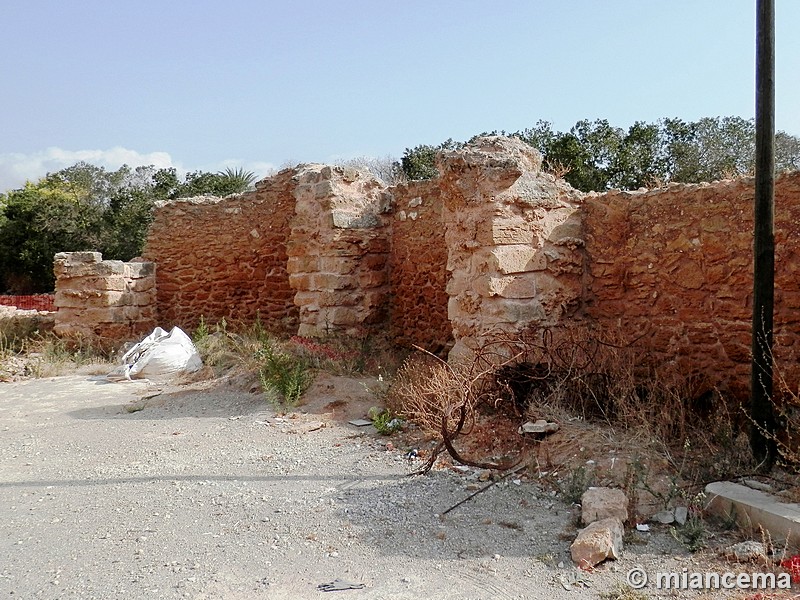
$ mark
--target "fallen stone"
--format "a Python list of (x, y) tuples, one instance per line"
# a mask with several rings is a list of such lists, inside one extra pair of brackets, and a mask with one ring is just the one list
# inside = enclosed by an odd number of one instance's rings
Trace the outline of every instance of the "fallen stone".
[(673, 512), (675, 518), (675, 522), (682, 526), (684, 525), (688, 519), (688, 507), (676, 507)]
[(595, 522), (613, 517), (617, 518), (624, 523), (628, 518), (627, 508), (628, 500), (623, 490), (603, 487), (591, 487), (582, 495), (581, 502), (582, 509), (581, 516), (583, 523), (587, 525)]
[(742, 542), (729, 546), (723, 551), (726, 558), (740, 562), (766, 561), (767, 557), (766, 549), (763, 543), (751, 540)]
[(756, 480), (750, 479), (745, 479), (741, 482), (746, 486), (756, 490), (768, 493), (774, 492), (774, 488), (770, 485)]
[(673, 524), (676, 520), (674, 512), (671, 510), (663, 510), (653, 515), (650, 520), (653, 522), (657, 522), (663, 524)]
[(593, 567), (607, 559), (620, 559), (623, 546), (623, 525), (620, 519), (613, 517), (597, 521), (592, 523), (580, 531), (570, 547), (572, 560), (579, 566), (583, 568)]
[(527, 422), (518, 429), (519, 434), (533, 433), (534, 434), (549, 434), (558, 431), (560, 425), (541, 419), (534, 422)]

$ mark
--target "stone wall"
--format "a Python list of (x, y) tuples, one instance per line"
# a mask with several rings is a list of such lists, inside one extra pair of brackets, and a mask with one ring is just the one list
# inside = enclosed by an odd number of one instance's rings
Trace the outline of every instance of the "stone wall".
[[(699, 378), (707, 387), (718, 386), (737, 397), (749, 393), (752, 303), (753, 180), (738, 180), (695, 185), (673, 185), (661, 190), (587, 195), (583, 208), (586, 246), (586, 284), (584, 295), (587, 316), (602, 327), (620, 332), (648, 352), (657, 365)], [(800, 352), (800, 237), (800, 172), (777, 177), (775, 189), (776, 256), (775, 331), (775, 355), (782, 372), (796, 382)]]
[(300, 309), (298, 335), (319, 337), (334, 333), (361, 335), (386, 322), (389, 292), (388, 262), (389, 244), (386, 213), (389, 207), (389, 198), (380, 182), (370, 175), (350, 168), (315, 165), (306, 165), (298, 170), (296, 176), (295, 211), (288, 248), (288, 268), (290, 285), (295, 291), (294, 302)]
[(486, 137), (461, 150), (446, 153), (440, 157), (443, 218), (448, 256), (447, 269), (452, 273), (446, 288), (449, 295), (448, 315), (456, 342), (450, 357), (466, 357), (477, 344), (498, 333), (516, 332), (531, 326), (550, 326), (569, 318), (580, 307), (582, 284), (583, 243), (579, 210), (581, 194), (562, 181), (542, 172), (540, 153), (518, 140), (499, 137)]
[(191, 198), (162, 203), (157, 207), (143, 256), (159, 265), (157, 305), (160, 323), (169, 327), (177, 324), (188, 331), (196, 327), (202, 317), (208, 322), (217, 322), (223, 318), (233, 322), (254, 322), (257, 316), (275, 329), (294, 333), (298, 323), (298, 312), (294, 304), (294, 291), (289, 283), (287, 246), (295, 205), (293, 194), (295, 183), (293, 170), (286, 170), (260, 182), (254, 192), (223, 198)]
[(54, 332), (63, 337), (78, 337), (106, 341), (135, 338), (144, 333), (148, 333), (156, 326), (156, 280), (155, 265), (151, 262), (126, 262), (111, 260), (103, 260), (99, 252), (56, 253), (54, 264), (56, 279), (55, 302), (56, 310)]
[[(540, 330), (559, 325), (584, 326), (632, 341), (659, 367), (673, 369), (740, 396), (748, 393), (752, 278), (752, 180), (736, 180), (697, 185), (675, 185), (652, 191), (583, 194), (541, 170), (541, 155), (518, 140), (490, 136), (439, 156), (440, 179), (386, 187), (370, 175), (342, 167), (304, 165), (263, 180), (252, 193), (224, 198), (199, 198), (166, 203), (157, 209), (144, 256), (158, 263), (158, 325), (193, 328), (202, 316), (209, 320), (253, 321), (258, 314), (268, 327), (311, 337), (337, 333), (358, 335), (385, 328), (396, 342), (442, 352), (452, 346), (450, 358), (469, 356), (471, 349), (498, 332), (512, 335), (524, 329)], [(800, 289), (797, 241), (800, 230), (800, 175), (796, 173), (776, 179), (776, 353), (781, 371), (795, 382), (800, 348)], [(92, 270), (100, 259), (88, 254), (85, 263), (55, 266), (63, 271), (58, 294), (63, 317), (85, 315), (63, 330), (109, 329), (133, 311), (107, 312), (130, 291), (120, 283), (125, 267), (104, 260), (105, 275)]]
[(448, 296), (446, 290), (448, 274), (442, 199), (438, 180), (413, 182), (402, 184), (389, 189), (393, 197), (393, 214), (391, 236), (390, 275), (391, 292), (390, 301), (390, 331), (393, 339), (400, 345), (407, 346), (417, 345), (435, 353), (447, 352), (452, 346), (452, 328), (447, 314)]

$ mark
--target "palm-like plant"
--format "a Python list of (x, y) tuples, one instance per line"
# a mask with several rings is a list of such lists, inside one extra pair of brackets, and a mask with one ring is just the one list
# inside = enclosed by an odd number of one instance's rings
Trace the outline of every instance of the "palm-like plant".
[(234, 169), (229, 167), (224, 170), (217, 173), (217, 174), (226, 193), (240, 193), (249, 190), (257, 177), (252, 171), (246, 171), (241, 167)]

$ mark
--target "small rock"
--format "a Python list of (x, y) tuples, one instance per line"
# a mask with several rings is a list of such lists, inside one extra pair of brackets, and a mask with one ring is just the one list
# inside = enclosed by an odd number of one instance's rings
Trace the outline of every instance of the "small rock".
[(728, 547), (723, 551), (726, 558), (739, 562), (766, 561), (767, 557), (767, 553), (763, 543), (752, 540), (738, 543)]
[(688, 507), (676, 507), (673, 511), (674, 516), (677, 523), (683, 527), (688, 519)]
[(623, 524), (619, 518), (612, 517), (592, 523), (580, 531), (570, 547), (571, 558), (579, 567), (586, 568), (593, 567), (607, 559), (619, 559), (623, 548)]
[(663, 524), (671, 524), (675, 522), (675, 516), (673, 510), (664, 510), (659, 512), (652, 516), (650, 520), (653, 522), (657, 522)]
[(603, 487), (591, 487), (581, 496), (581, 518), (584, 524), (590, 524), (594, 522), (613, 517), (617, 518), (624, 523), (628, 518), (627, 508), (628, 500), (625, 494), (622, 490)]
[(741, 482), (745, 485), (753, 489), (767, 493), (771, 493), (774, 492), (774, 488), (770, 485), (756, 480), (750, 479), (745, 479)]
[(557, 423), (547, 421), (543, 419), (540, 419), (534, 422), (527, 422), (518, 429), (518, 434), (546, 434), (558, 431), (559, 427)]

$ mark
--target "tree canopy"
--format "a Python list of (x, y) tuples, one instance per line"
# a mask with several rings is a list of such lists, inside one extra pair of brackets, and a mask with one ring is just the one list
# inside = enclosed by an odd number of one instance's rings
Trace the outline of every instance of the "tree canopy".
[[(614, 188), (631, 190), (643, 187), (654, 187), (670, 182), (694, 183), (752, 174), (755, 160), (755, 121), (736, 117), (709, 117), (693, 122), (667, 118), (654, 123), (636, 122), (626, 130), (612, 125), (606, 120), (580, 120), (567, 132), (555, 131), (549, 122), (539, 120), (534, 127), (511, 133), (493, 131), (479, 135), (509, 135), (518, 138), (542, 152), (546, 169), (561, 176), (574, 187), (583, 191), (601, 191)], [(426, 179), (436, 176), (435, 157), (438, 151), (452, 149), (464, 144), (448, 140), (437, 146), (423, 145), (406, 150), (399, 163), (408, 179)], [(800, 138), (779, 131), (776, 137), (776, 171), (800, 169)]]
[(0, 195), (0, 290), (15, 293), (49, 292), (54, 287), (53, 258), (58, 251), (100, 251), (108, 259), (129, 260), (141, 253), (156, 201), (208, 194), (221, 196), (244, 191), (251, 186), (255, 178), (254, 174), (240, 169), (214, 173), (195, 171), (181, 178), (173, 168), (159, 169), (149, 166), (132, 169), (126, 166), (114, 171), (82, 162), (48, 175), (37, 181)]

